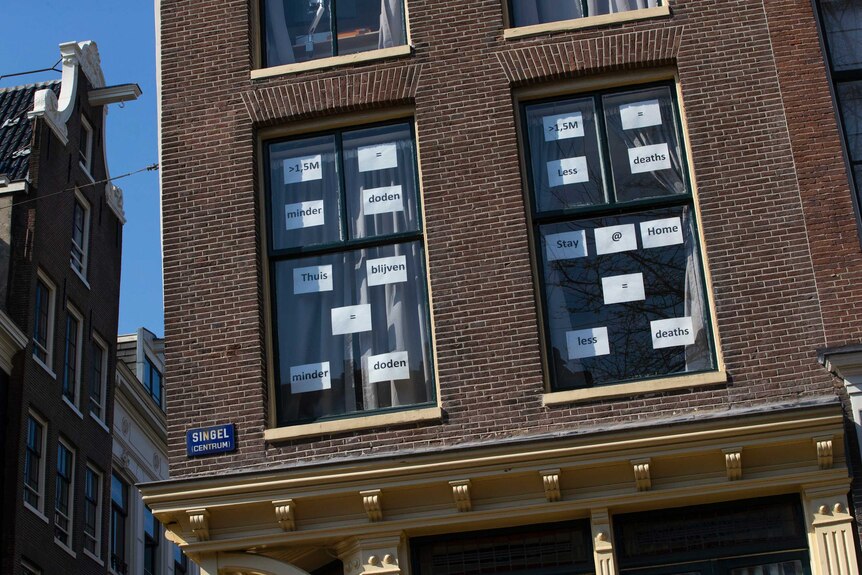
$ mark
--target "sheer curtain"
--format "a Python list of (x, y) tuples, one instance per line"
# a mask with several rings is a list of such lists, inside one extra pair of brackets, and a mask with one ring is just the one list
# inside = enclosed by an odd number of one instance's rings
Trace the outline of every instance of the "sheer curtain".
[(513, 0), (512, 5), (513, 10), (512, 19), (514, 26), (521, 26), (579, 18), (583, 16), (581, 0)]
[(658, 6), (658, 0), (587, 0), (588, 12), (589, 15), (596, 15), (622, 12), (653, 7)]
[(381, 0), (380, 17), (380, 23), (378, 48), (382, 49), (405, 44), (403, 18), (403, 0)]
[(291, 39), (287, 29), (283, 0), (267, 0), (265, 4), (266, 42), (267, 65), (273, 65), (290, 64), (295, 62), (295, 58)]
[(695, 332), (695, 339), (693, 344), (686, 346), (685, 353), (686, 371), (691, 372), (710, 369), (712, 365), (709, 348), (708, 330), (705, 322), (703, 288), (703, 281), (698, 254), (698, 249), (695, 232), (695, 224), (691, 207), (686, 206), (683, 210), (682, 225), (687, 242), (686, 251), (684, 298), (684, 315), (691, 318), (693, 328)]

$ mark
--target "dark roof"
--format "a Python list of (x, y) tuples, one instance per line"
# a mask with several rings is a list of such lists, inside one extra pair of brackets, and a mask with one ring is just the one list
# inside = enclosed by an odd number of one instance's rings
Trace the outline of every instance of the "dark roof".
[(32, 121), (27, 118), (27, 112), (33, 109), (34, 96), (36, 92), (43, 89), (50, 88), (59, 96), (61, 82), (57, 80), (16, 87), (0, 89), (0, 174), (5, 174), (13, 181), (22, 180), (27, 176), (32, 132)]

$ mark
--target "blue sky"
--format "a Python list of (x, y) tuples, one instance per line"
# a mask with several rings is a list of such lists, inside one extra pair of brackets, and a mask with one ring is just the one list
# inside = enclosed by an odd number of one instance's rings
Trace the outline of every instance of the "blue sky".
[[(117, 176), (158, 162), (155, 69), (154, 3), (149, 0), (124, 1), (110, 0), (78, 0), (74, 2), (54, 0), (5, 1), (2, 9), (4, 24), (0, 40), (0, 75), (54, 66), (59, 58), (58, 44), (68, 41), (94, 40), (98, 45), (107, 85), (136, 82), (144, 92), (140, 99), (124, 106), (111, 105), (107, 120), (108, 163), (111, 175)], [(130, 333), (142, 326), (159, 335), (163, 335), (163, 310), (159, 213), (159, 189), (157, 172), (146, 172), (115, 181), (123, 189), (127, 222), (124, 231), (119, 333)], [(61, 74), (49, 72), (0, 80), (0, 88), (58, 78)]]

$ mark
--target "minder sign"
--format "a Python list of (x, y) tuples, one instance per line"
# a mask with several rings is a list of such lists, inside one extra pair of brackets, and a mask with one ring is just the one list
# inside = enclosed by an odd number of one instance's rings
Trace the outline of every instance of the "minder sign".
[(231, 423), (202, 428), (187, 430), (187, 457), (193, 457), (217, 453), (230, 452), (236, 450), (235, 432), (235, 428), (234, 424)]

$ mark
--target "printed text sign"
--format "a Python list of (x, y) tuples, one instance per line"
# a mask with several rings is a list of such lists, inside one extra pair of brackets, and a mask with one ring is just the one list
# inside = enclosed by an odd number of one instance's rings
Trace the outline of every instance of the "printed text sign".
[(599, 255), (610, 254), (638, 249), (634, 224), (622, 224), (624, 225), (611, 226), (595, 229), (596, 253)]
[(585, 257), (589, 254), (586, 243), (586, 232), (583, 230), (576, 231), (566, 232), (555, 234), (551, 234), (545, 237), (546, 247), (546, 256), (548, 261), (573, 259)]
[(560, 115), (546, 116), (542, 118), (544, 129), (544, 138), (546, 142), (585, 136), (584, 135), (583, 121), (581, 112), (575, 112)]
[(284, 180), (284, 184), (290, 184), (318, 180), (322, 180), (322, 171), (321, 166), (323, 157), (319, 154), (316, 155), (285, 159), (283, 162)]
[(568, 353), (568, 359), (576, 359), (606, 355), (610, 354), (607, 327), (598, 327), (594, 328), (574, 331), (570, 331), (566, 333)]
[(359, 172), (367, 172), (398, 167), (397, 152), (397, 145), (394, 143), (387, 143), (378, 145), (359, 147), (357, 150)]
[(285, 226), (286, 230), (292, 230), (324, 225), (325, 221), (324, 214), (324, 205), (323, 200), (316, 200), (285, 205)]
[(370, 356), (367, 359), (367, 374), (368, 382), (371, 383), (409, 379), (410, 378), (408, 352), (404, 351), (396, 352)]
[(692, 322), (691, 317), (682, 317), (663, 320), (650, 321), (651, 328), (653, 348), (658, 349), (676, 346), (684, 346), (693, 344), (695, 340), (695, 334)]
[(331, 309), (332, 335), (340, 335), (369, 331), (372, 329), (371, 312), (371, 308), (370, 304), (357, 305)]
[(620, 105), (620, 113), (623, 129), (626, 130), (643, 128), (662, 124), (661, 111), (659, 101), (654, 99), (635, 103)]
[(333, 290), (332, 274), (332, 265), (323, 265), (298, 268), (293, 269), (294, 295), (300, 294), (331, 291)]
[(646, 249), (673, 245), (683, 243), (682, 225), (679, 217), (640, 222), (642, 245)]
[(632, 174), (652, 172), (671, 168), (670, 154), (667, 143), (658, 144), (638, 147), (628, 149), (631, 172)]
[(644, 300), (645, 296), (642, 273), (632, 273), (602, 278), (603, 297), (605, 305)]
[(579, 157), (567, 158), (547, 162), (548, 182), (549, 187), (554, 187), (571, 184), (581, 183), (589, 181), (586, 158), (584, 155)]
[(291, 393), (296, 394), (323, 390), (331, 388), (330, 362), (323, 362), (317, 363), (294, 366), (290, 368), (290, 381)]
[(363, 212), (366, 216), (394, 212), (404, 211), (404, 205), (401, 185), (392, 186), (362, 190), (363, 206)]
[(406, 256), (394, 256), (369, 260), (366, 263), (366, 270), (368, 281), (368, 286), (376, 286), (407, 281), (407, 273)]

